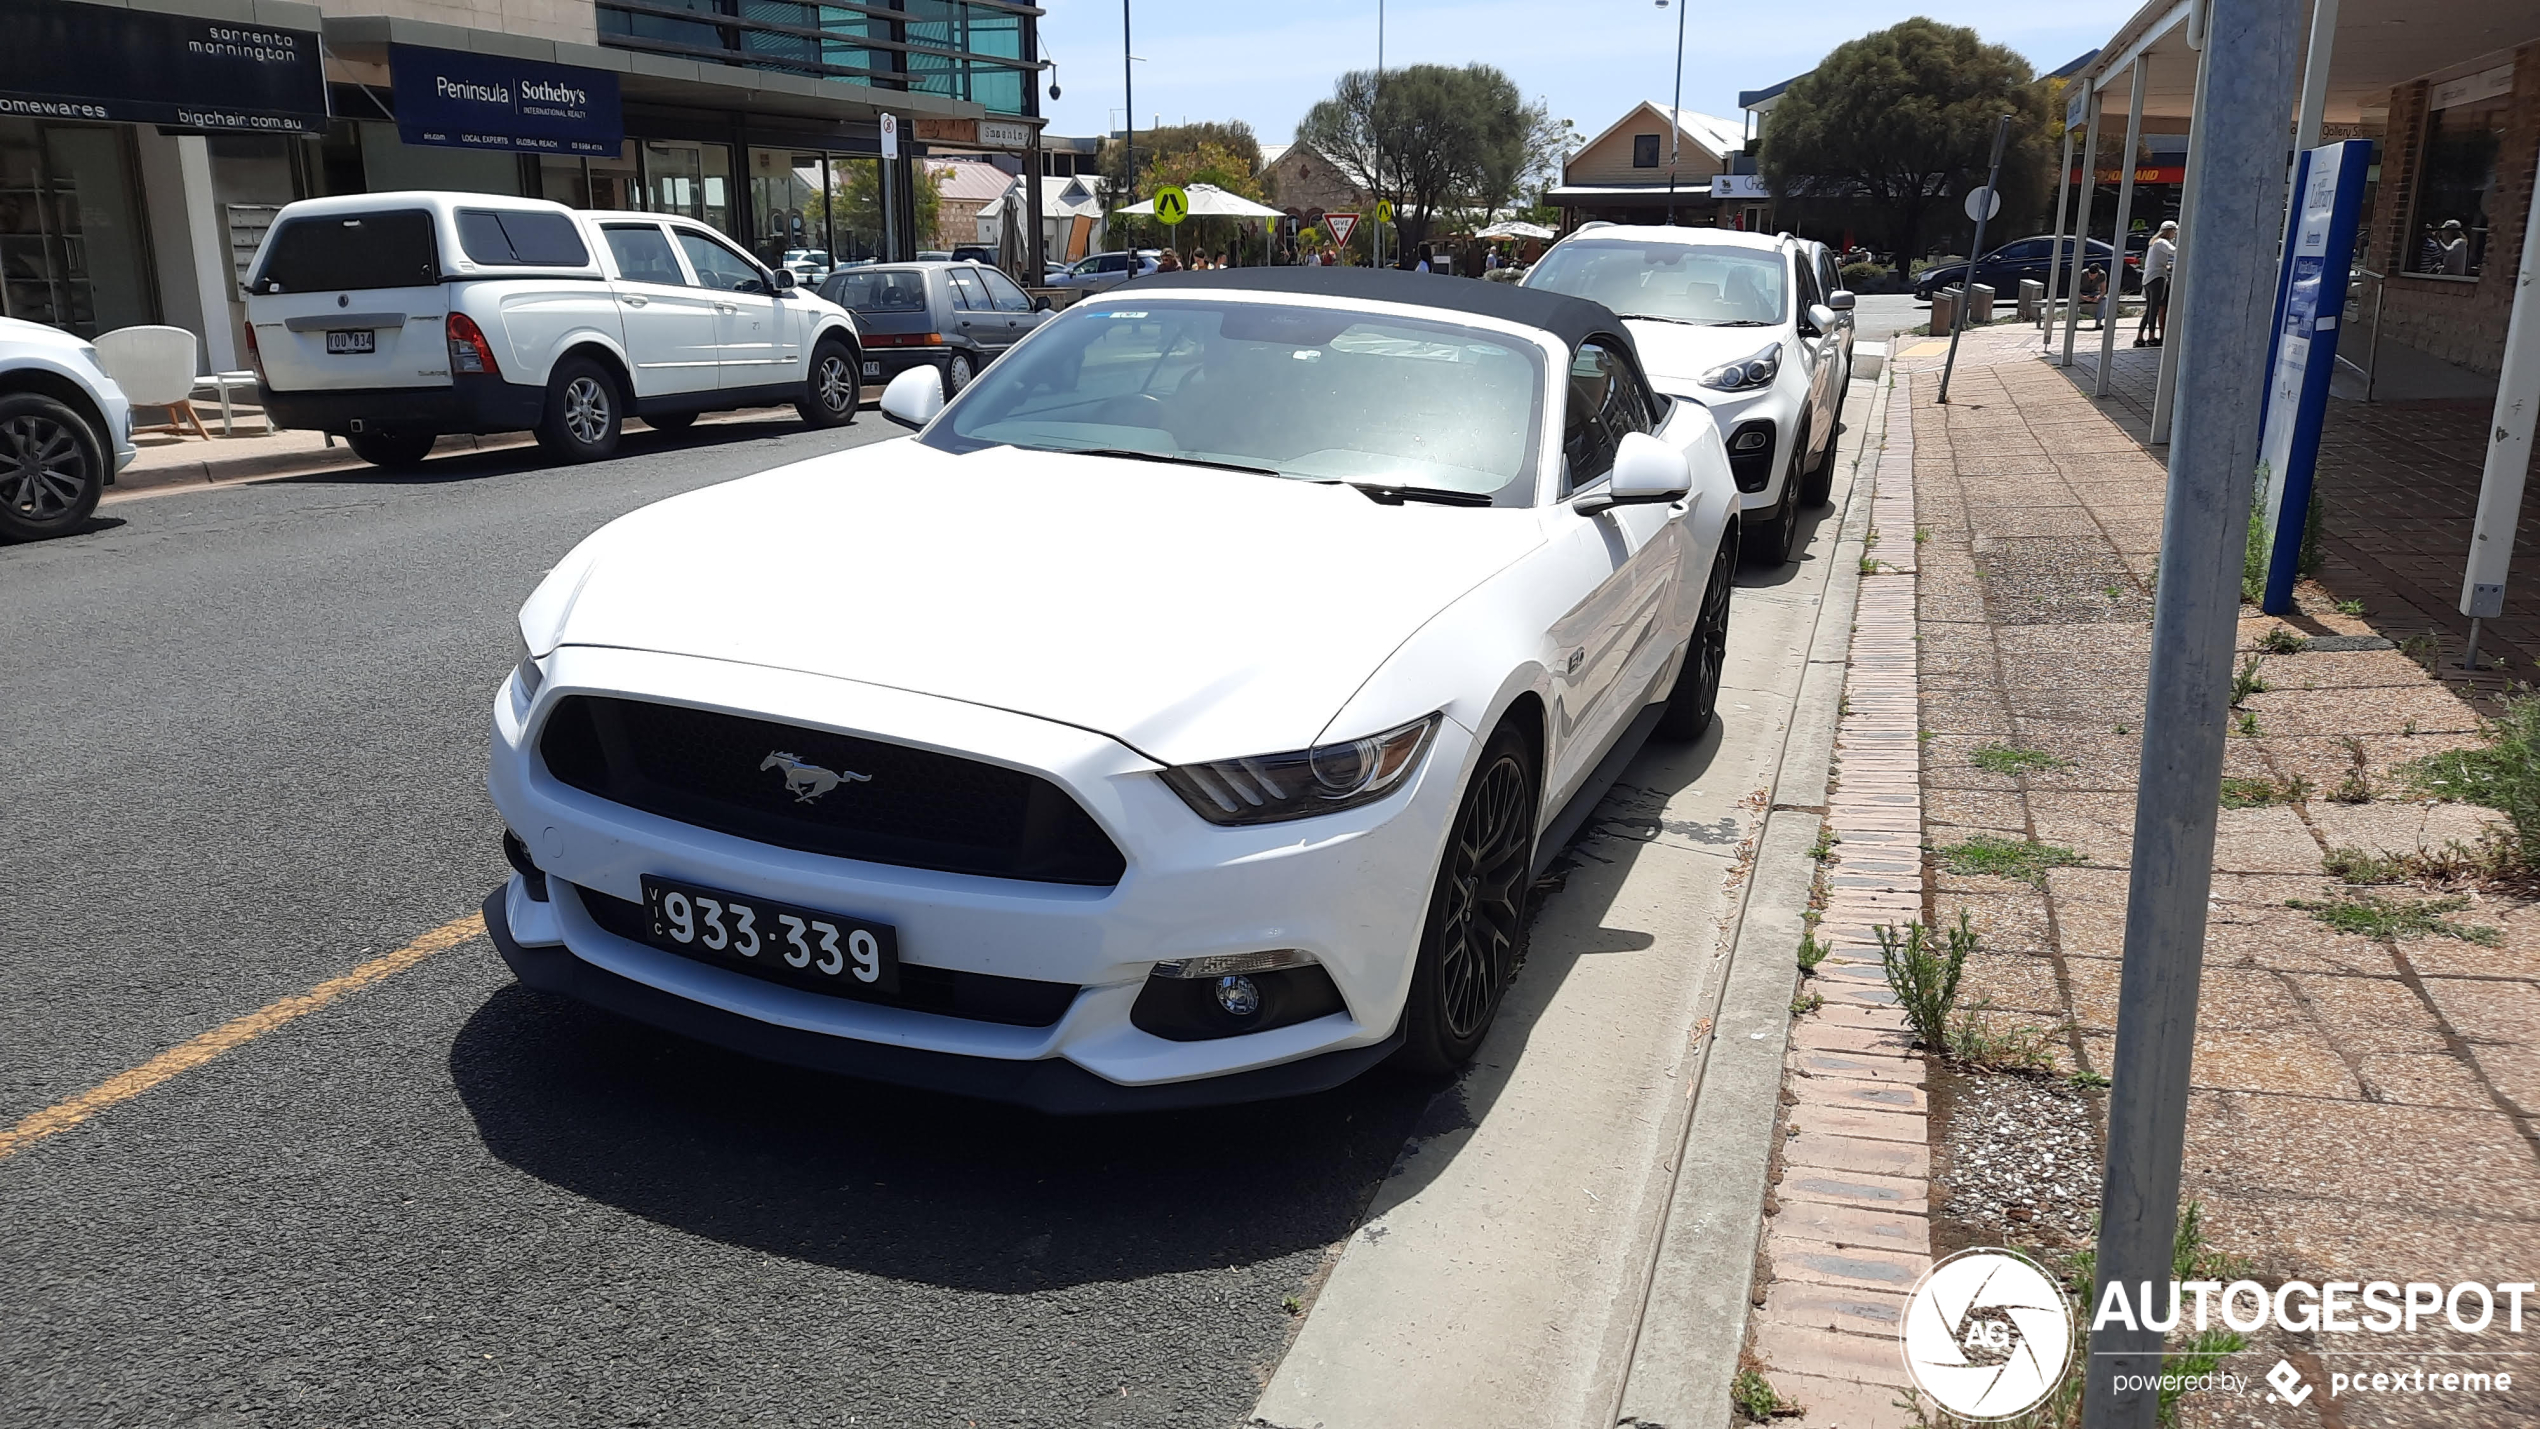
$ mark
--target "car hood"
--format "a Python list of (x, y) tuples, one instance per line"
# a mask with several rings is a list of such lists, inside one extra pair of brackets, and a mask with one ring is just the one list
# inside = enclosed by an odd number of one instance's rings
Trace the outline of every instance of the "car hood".
[(1641, 320), (1625, 320), (1646, 371), (1653, 382), (1668, 387), (1693, 383), (1704, 371), (1751, 356), (1773, 342), (1789, 340), (1785, 327), (1743, 328), (1689, 325)]
[(522, 612), (523, 634), (538, 652), (566, 643), (652, 650), (807, 671), (1031, 714), (1105, 734), (1165, 763), (1275, 752), (1316, 743), (1337, 711), (1403, 641), (1445, 606), (1542, 542), (1535, 511), (1376, 504), (1353, 489), (1192, 467), (997, 448), (956, 456), (902, 440), (807, 462), (671, 499), (612, 522), (560, 564)]

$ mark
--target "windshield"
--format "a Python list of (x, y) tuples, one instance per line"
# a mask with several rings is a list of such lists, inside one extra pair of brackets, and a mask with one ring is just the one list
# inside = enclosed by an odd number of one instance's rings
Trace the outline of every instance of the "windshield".
[(1705, 325), (1764, 326), (1782, 323), (1787, 309), (1787, 263), (1780, 252), (1727, 246), (1701, 246), (1677, 242), (1573, 241), (1559, 243), (1530, 271), (1525, 285), (1594, 300), (1627, 317), (1651, 317)]
[(978, 377), (923, 439), (944, 450), (964, 453), (999, 444), (1054, 451), (1102, 450), (1261, 469), (1286, 477), (1460, 492), (1508, 506), (1531, 506), (1543, 378), (1541, 354), (1531, 344), (1459, 325), (1292, 304), (1105, 298), (1073, 308)]
[(831, 280), (829, 300), (858, 311), (869, 312), (922, 310), (926, 305), (925, 279), (922, 271), (903, 269), (860, 269)]

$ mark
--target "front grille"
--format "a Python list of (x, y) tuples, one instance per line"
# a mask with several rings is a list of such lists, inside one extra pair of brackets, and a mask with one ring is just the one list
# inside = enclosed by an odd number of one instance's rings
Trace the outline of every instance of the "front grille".
[[(1063, 789), (1035, 775), (968, 759), (825, 731), (645, 701), (578, 695), (561, 699), (539, 742), (548, 772), (569, 786), (662, 817), (784, 848), (885, 864), (1053, 883), (1108, 886), (1118, 883), (1126, 861), (1105, 833)], [(781, 754), (820, 772), (792, 776), (770, 757)]]
[[(1053, 1026), (1068, 1010), (1080, 989), (1074, 985), (952, 970), (901, 962), (898, 993), (887, 996), (846, 987), (823, 994), (952, 1017), (1022, 1027)], [(618, 937), (688, 956), (714, 967), (757, 976), (789, 986), (796, 984), (749, 965), (707, 957), (676, 947), (648, 941), (649, 917), (644, 905), (577, 885), (571, 886), (595, 924)]]

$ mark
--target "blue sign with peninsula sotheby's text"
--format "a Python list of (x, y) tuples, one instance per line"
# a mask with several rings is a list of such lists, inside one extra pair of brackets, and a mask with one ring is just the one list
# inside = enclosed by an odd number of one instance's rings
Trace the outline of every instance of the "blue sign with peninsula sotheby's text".
[(398, 128), (404, 143), (573, 155), (618, 155), (624, 136), (617, 75), (609, 71), (475, 53), (392, 44), (390, 66)]

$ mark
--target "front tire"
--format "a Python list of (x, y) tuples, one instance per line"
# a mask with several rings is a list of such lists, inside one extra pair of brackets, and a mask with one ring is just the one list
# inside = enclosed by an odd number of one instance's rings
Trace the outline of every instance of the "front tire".
[(48, 396), (23, 392), (0, 397), (0, 537), (21, 541), (64, 535), (80, 529), (92, 515), (102, 495), (108, 465), (97, 433), (72, 408)]
[(1761, 565), (1781, 565), (1790, 562), (1799, 518), (1798, 499), (1801, 474), (1795, 467), (1785, 475), (1782, 497), (1771, 515), (1745, 527), (1741, 553), (1745, 560)]
[(1399, 1056), (1405, 1066), (1424, 1073), (1448, 1073), (1469, 1061), (1489, 1031), (1524, 949), (1533, 876), (1539, 780), (1533, 746), (1518, 727), (1504, 723), (1489, 740), (1457, 810), (1432, 895), (1403, 1016), (1405, 1042)]
[(846, 343), (832, 339), (821, 342), (812, 354), (804, 395), (795, 406), (805, 424), (815, 429), (852, 424), (861, 400), (861, 377), (856, 353)]
[(605, 459), (614, 453), (621, 436), (624, 403), (614, 374), (596, 360), (573, 357), (558, 365), (550, 379), (544, 415), (535, 433), (541, 445), (558, 460), (579, 463)]
[(384, 470), (400, 471), (416, 468), (427, 458), (436, 441), (435, 434), (427, 432), (395, 432), (367, 431), (345, 435), (346, 444), (358, 458)]
[(1722, 680), (1736, 561), (1734, 531), (1724, 537), (1707, 580), (1695, 629), (1689, 638), (1687, 652), (1655, 732), (1662, 737), (1683, 741), (1698, 739), (1712, 727)]
[(1824, 452), (1806, 478), (1799, 495), (1799, 505), (1812, 509), (1829, 504), (1842, 433), (1842, 425), (1838, 419), (1830, 436)]

